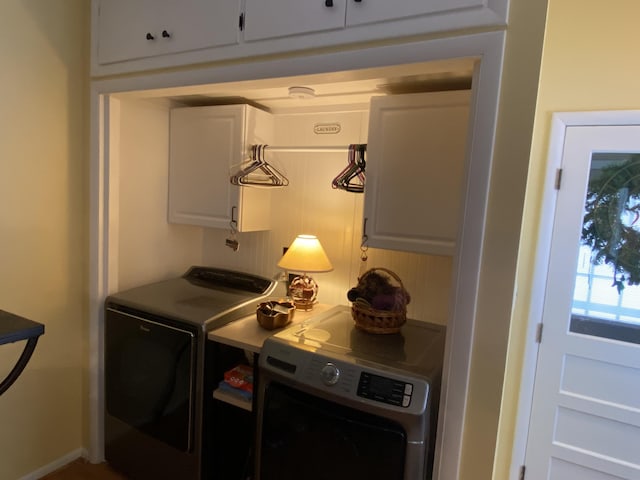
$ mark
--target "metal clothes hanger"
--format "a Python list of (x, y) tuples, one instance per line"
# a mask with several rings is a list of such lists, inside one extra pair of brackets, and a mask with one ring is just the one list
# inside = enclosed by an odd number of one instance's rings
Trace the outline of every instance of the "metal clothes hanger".
[(273, 187), (283, 187), (289, 185), (289, 180), (278, 170), (264, 159), (264, 152), (268, 145), (253, 145), (251, 159), (246, 166), (230, 177), (230, 182), (235, 185), (242, 186)]
[(365, 158), (366, 144), (350, 144), (348, 152), (348, 165), (332, 180), (332, 187), (335, 189), (340, 189), (356, 193), (363, 193), (365, 184), (365, 172), (366, 162)]

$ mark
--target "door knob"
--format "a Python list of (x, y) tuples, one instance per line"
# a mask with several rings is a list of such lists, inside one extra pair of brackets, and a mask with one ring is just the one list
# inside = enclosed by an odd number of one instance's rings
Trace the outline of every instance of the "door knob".
[(325, 0), (325, 6), (328, 7), (333, 7), (334, 5), (333, 0)]

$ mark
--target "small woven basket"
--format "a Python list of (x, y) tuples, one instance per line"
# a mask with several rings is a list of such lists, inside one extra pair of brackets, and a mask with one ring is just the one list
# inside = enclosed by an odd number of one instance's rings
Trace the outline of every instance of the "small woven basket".
[(351, 310), (355, 325), (359, 329), (369, 333), (380, 334), (390, 334), (399, 332), (406, 321), (406, 304), (410, 302), (410, 297), (401, 280), (393, 271), (383, 268), (374, 268), (365, 272), (359, 279), (359, 284), (366, 280), (366, 277), (375, 271), (383, 271), (397, 281), (399, 287), (403, 293), (400, 307), (393, 310), (381, 310), (373, 308), (367, 301), (359, 299), (353, 302)]

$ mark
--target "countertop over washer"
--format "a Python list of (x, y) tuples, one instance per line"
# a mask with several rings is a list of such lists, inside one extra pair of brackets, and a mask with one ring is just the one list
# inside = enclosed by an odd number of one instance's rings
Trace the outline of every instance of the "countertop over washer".
[[(260, 326), (257, 321), (256, 314), (253, 313), (230, 323), (220, 328), (211, 331), (207, 334), (209, 340), (221, 343), (246, 350), (255, 353), (260, 353), (263, 344), (266, 339), (282, 330), (283, 329), (269, 330), (265, 329)], [(284, 328), (300, 323), (326, 311), (335, 306), (328, 304), (316, 304), (313, 310), (307, 311), (297, 310), (291, 323)]]

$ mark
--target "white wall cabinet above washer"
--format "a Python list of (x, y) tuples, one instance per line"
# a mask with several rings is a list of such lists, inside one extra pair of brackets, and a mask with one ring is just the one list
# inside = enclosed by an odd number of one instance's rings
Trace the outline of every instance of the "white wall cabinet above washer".
[(305, 34), (322, 31), (340, 29), (344, 28), (346, 5), (348, 0), (314, 0), (310, 1), (288, 0), (272, 0), (268, 2), (261, 0), (245, 0), (245, 29), (243, 37), (245, 41), (254, 41), (300, 34)]
[(230, 229), (232, 221), (239, 232), (265, 230), (270, 229), (270, 217), (271, 193), (269, 188), (239, 187), (230, 182), (230, 175), (240, 168), (240, 164), (249, 158), (252, 144), (269, 144), (273, 137), (273, 123), (271, 114), (247, 105), (227, 105), (223, 106), (188, 107), (172, 109), (170, 117), (169, 199), (168, 218), (169, 222), (217, 228)]
[[(478, 11), (491, 8), (489, 3), (499, 3), (483, 0), (393, 0), (315, 0), (303, 2), (296, 0), (272, 0), (268, 2), (261, 0), (245, 0), (245, 25), (244, 40), (251, 41), (329, 30), (341, 29), (354, 26), (421, 16), (433, 16), (441, 25), (456, 26), (456, 17), (465, 9)], [(425, 29), (425, 32), (443, 30), (434, 23), (432, 27)], [(396, 34), (388, 35), (393, 30), (390, 26), (388, 31), (379, 37), (400, 36)]]
[(239, 40), (239, 32), (240, 0), (93, 0), (94, 18), (94, 48), (95, 64), (100, 65), (196, 50), (206, 48), (237, 44)]
[(92, 0), (92, 40), (91, 73), (95, 76), (118, 74), (282, 53), (297, 52), (326, 47), (423, 35), (431, 33), (488, 27), (506, 28), (509, 0), (212, 0)]
[(449, 256), (454, 253), (464, 189), (463, 184), (467, 143), (470, 91), (452, 91), (446, 92), (407, 94), (373, 98), (371, 104), (366, 166), (366, 179), (364, 209), (364, 243), (372, 247)]
[(393, 1), (383, 0), (347, 0), (346, 26), (351, 26), (418, 16), (441, 16), (454, 15), (459, 11), (470, 9), (480, 10), (490, 8), (488, 4), (492, 3), (485, 0), (397, 0)]

